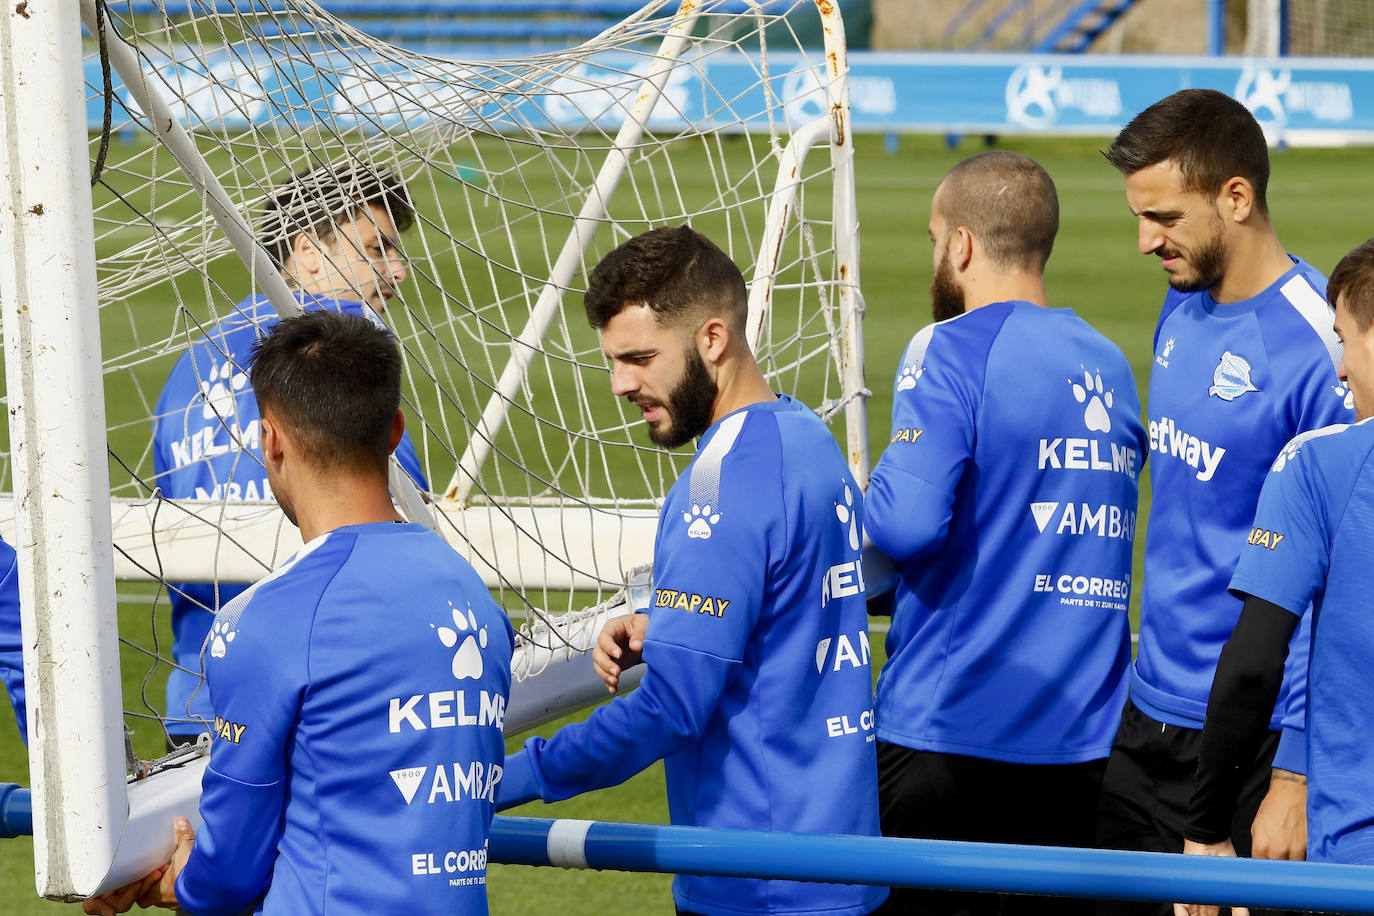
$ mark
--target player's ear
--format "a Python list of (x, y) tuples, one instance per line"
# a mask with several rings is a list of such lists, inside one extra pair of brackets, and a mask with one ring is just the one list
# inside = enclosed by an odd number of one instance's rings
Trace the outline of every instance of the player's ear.
[(1248, 180), (1239, 176), (1231, 177), (1224, 185), (1219, 200), (1219, 204), (1224, 219), (1239, 223), (1247, 220), (1254, 208), (1254, 188)]
[(389, 444), (388, 453), (394, 452), (401, 440), (405, 429), (405, 419), (403, 411), (398, 408), (393, 418), (389, 438)]
[(966, 226), (958, 226), (951, 234), (948, 248), (951, 265), (956, 271), (962, 272), (967, 270), (973, 256), (974, 240), (972, 233)]
[(718, 364), (730, 347), (733, 337), (729, 324), (721, 316), (712, 316), (705, 321), (694, 335), (698, 351), (704, 361), (713, 365)]
[(265, 463), (270, 466), (277, 466), (281, 463), (285, 448), (280, 429), (275, 421), (268, 414), (264, 413), (261, 418), (260, 427), (260, 445)]
[(300, 232), (293, 237), (291, 244), (291, 262), (288, 266), (294, 275), (299, 286), (306, 287), (324, 267), (324, 256), (317, 238), (312, 232)]

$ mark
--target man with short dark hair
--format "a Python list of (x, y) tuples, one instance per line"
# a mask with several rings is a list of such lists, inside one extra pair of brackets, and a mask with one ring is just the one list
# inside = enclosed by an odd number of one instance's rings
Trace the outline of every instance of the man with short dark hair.
[[(1374, 414), (1374, 238), (1348, 253), (1331, 274), (1327, 296), (1335, 308), (1335, 329), (1345, 345), (1340, 375), (1352, 394), (1358, 423), (1334, 425), (1300, 434), (1284, 447), (1270, 469), (1230, 589), (1244, 604), (1238, 623), (1221, 653), (1208, 705), (1184, 851), (1193, 854), (1236, 855), (1230, 832), (1246, 766), (1262, 743), (1282, 687), (1289, 644), (1303, 615), (1312, 614), (1306, 737), (1308, 860), (1374, 865), (1374, 758), (1364, 737), (1374, 731), (1369, 662), (1374, 655), (1374, 595), (1368, 585), (1374, 559), (1374, 424), (1367, 422)], [(1178, 913), (1215, 914), (1216, 907), (1179, 906)]]
[[(324, 309), (362, 316), (375, 321), (406, 275), (396, 236), (413, 224), (414, 216), (407, 190), (397, 177), (357, 164), (321, 167), (296, 177), (268, 200), (259, 238), (306, 311)], [(232, 314), (191, 345), (173, 368), (159, 400), (153, 422), (155, 480), (165, 496), (176, 499), (271, 500), (273, 496), (259, 453), (260, 422), (248, 377), (247, 359), (250, 348), (279, 318), (266, 296), (254, 295), (239, 303)], [(201, 657), (216, 611), (244, 590), (246, 585), (209, 582), (171, 585), (174, 666), (167, 683), (168, 746), (194, 742), (213, 717), (201, 680)], [(398, 461), (420, 487), (427, 485), (413, 444), (406, 434), (397, 450)]]
[[(883, 835), (970, 841), (1073, 846), (1092, 845), (1098, 789), (1123, 699), (1130, 652), (1128, 611), (1138, 478), (1145, 447), (1133, 375), (1122, 352), (1069, 309), (1049, 309), (1042, 276), (1058, 229), (1058, 198), (1052, 179), (1034, 160), (998, 150), (956, 164), (935, 190), (929, 226), (935, 265), (932, 297), (936, 322), (914, 335), (896, 376), (891, 441), (875, 466), (865, 501), (867, 533), (900, 567), (885, 666), (877, 683), (879, 790)], [(894, 889), (884, 912), (908, 914), (1075, 912), (1082, 902), (1037, 897)]]
[[(645, 232), (614, 249), (593, 270), (584, 305), (611, 365), (611, 389), (640, 409), (654, 443), (671, 448), (700, 437), (691, 465), (670, 491), (662, 508), (655, 545), (652, 606), (648, 613), (614, 618), (604, 629), (593, 661), (613, 692), (622, 670), (642, 660), (647, 667), (640, 688), (547, 739), (533, 738), (509, 761), (501, 787), (501, 807), (538, 798), (551, 801), (620, 782), (663, 757), (671, 819), (682, 825), (861, 835), (878, 834), (870, 664), (861, 562), (860, 492), (824, 422), (793, 398), (771, 392), (746, 342), (747, 287), (736, 265), (709, 240), (685, 226)], [(882, 888), (681, 875), (673, 883), (679, 913), (865, 914), (886, 896)]]
[(358, 316), (322, 310), (283, 320), (253, 349), (252, 372), (267, 476), (283, 512), (300, 529), (304, 546), (282, 566), (238, 596), (217, 615), (207, 656), (207, 679), (215, 713), (215, 739), (202, 782), (200, 835), (181, 818), (171, 866), (87, 905), (87, 912), (114, 913), (137, 901), (204, 914), (233, 914), (251, 907), (264, 913), (486, 913), (487, 842), (504, 756), (502, 722), (511, 680), (512, 629), (473, 568), (433, 532), (398, 516), (387, 487), (387, 457), (401, 439), (400, 353), (389, 332)]
[[(1260, 126), (1241, 103), (1213, 90), (1190, 89), (1173, 94), (1140, 113), (1117, 137), (1105, 156), (1123, 174), (1128, 204), (1138, 220), (1139, 250), (1159, 257), (1171, 283), (1155, 335), (1149, 399), (1152, 501), (1146, 544), (1139, 647), (1128, 701), (1104, 779), (1097, 838), (1103, 847), (1178, 852), (1194, 775), (1206, 702), (1220, 650), (1240, 614), (1241, 603), (1227, 591), (1267, 467), (1284, 444), (1301, 432), (1350, 419), (1346, 390), (1335, 373), (1342, 350), (1324, 294), (1326, 281), (1313, 267), (1285, 252), (1269, 219), (1266, 198), (1269, 170), (1266, 141)], [(1303, 848), (1302, 712), (1305, 653), (1295, 642), (1294, 664), (1272, 733), (1245, 768), (1247, 779), (1234, 827), (1235, 845), (1244, 852), (1258, 857), (1301, 857)], [(1109, 904), (1111, 911), (1165, 913), (1166, 904)], [(1280, 743), (1280, 726), (1287, 724), (1291, 733)]]

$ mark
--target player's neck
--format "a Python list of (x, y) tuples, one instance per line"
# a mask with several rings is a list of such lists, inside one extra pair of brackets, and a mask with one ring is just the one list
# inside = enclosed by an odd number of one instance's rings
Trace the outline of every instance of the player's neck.
[(1042, 275), (1020, 272), (1012, 274), (987, 275), (979, 281), (966, 285), (964, 291), (966, 312), (995, 302), (1024, 301), (1043, 307), (1049, 306)]
[(737, 357), (722, 365), (717, 377), (718, 391), (711, 418), (712, 425), (730, 413), (753, 404), (770, 402), (776, 400), (776, 395), (770, 388), (751, 355), (746, 358)]
[(1253, 297), (1264, 291), (1293, 267), (1293, 263), (1271, 228), (1266, 222), (1262, 227), (1246, 228), (1236, 234), (1228, 252), (1228, 263), (1222, 279), (1210, 292), (1214, 301), (1221, 304), (1239, 302)]
[(396, 511), (384, 479), (375, 475), (362, 475), (335, 471), (326, 478), (316, 477), (308, 488), (306, 497), (295, 501), (296, 520), (305, 543), (340, 527), (387, 521), (404, 521)]

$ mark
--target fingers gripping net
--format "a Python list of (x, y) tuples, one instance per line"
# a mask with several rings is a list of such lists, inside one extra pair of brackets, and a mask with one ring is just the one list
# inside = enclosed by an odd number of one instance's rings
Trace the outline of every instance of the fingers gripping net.
[[(218, 186), (254, 235), (287, 242), (300, 227), (272, 224), (264, 212), (301, 173), (397, 176), (407, 187), (414, 227), (395, 235), (404, 257), (388, 268), (385, 252), (334, 266), (365, 293), (386, 286), (385, 318), (405, 351), (403, 405), (438, 531), (474, 564), (522, 627), (527, 677), (570, 648), (585, 651), (596, 632), (583, 619), (622, 605), (628, 570), (651, 559), (658, 506), (690, 455), (651, 447), (635, 410), (611, 397), (606, 363), (580, 309), (587, 272), (611, 247), (651, 227), (689, 223), (721, 245), (753, 280), (750, 333), (769, 382), (832, 417), (845, 416), (856, 472), (865, 480), (855, 251), (850, 175), (837, 14), (810, 1), (654, 3), (573, 50), (507, 59), (460, 60), (414, 53), (377, 41), (307, 0), (111, 2), (95, 11), (105, 43), (87, 35), (87, 115), (103, 127), (90, 140), (115, 532), (126, 718), (183, 721), (188, 709), (162, 709), (164, 680), (173, 667), (168, 598), (183, 583), (235, 584), (259, 579), (300, 544), (295, 530), (238, 471), (186, 498), (155, 473), (151, 429), (167, 374), (185, 349), (223, 322), (262, 320), (244, 299), (270, 287), (274, 264), (244, 259), (202, 195), (201, 185)], [(212, 365), (197, 364), (195, 401), (159, 419), (184, 425), (175, 460), (190, 466), (234, 451), (239, 468), (257, 463), (257, 423), (238, 423), (236, 396), (247, 389), (246, 367), (222, 351)], [(188, 166), (136, 89), (161, 97), (201, 162)], [(347, 182), (321, 205), (320, 248), (354, 193)], [(146, 757), (162, 744), (163, 730), (143, 726), (135, 752)], [(120, 71), (116, 45), (132, 49), (139, 76)], [(398, 228), (404, 221), (389, 200), (382, 210)]]

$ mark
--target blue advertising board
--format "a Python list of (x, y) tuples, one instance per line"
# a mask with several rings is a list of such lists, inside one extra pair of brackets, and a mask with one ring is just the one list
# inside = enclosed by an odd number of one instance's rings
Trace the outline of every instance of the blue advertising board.
[[(1344, 59), (973, 54), (854, 52), (849, 55), (852, 122), (854, 130), (1111, 135), (1142, 108), (1183, 87), (1206, 87), (1226, 92), (1246, 104), (1273, 138), (1293, 143), (1374, 142), (1374, 60)], [(558, 94), (531, 95), (518, 67), (493, 63), (425, 60), (416, 65), (365, 55), (318, 51), (307, 57), (236, 45), (195, 61), (189, 54), (151, 60), (158, 79), (178, 88), (171, 108), (189, 124), (220, 131), (328, 120), (338, 129), (385, 130), (403, 121), (412, 125), (446, 111), (480, 116), (491, 129), (613, 127), (621, 121), (652, 58), (614, 51), (563, 68), (554, 86)], [(740, 53), (713, 53), (674, 69), (650, 125), (651, 129), (737, 129), (740, 116), (762, 130), (766, 125), (760, 61)], [(797, 125), (824, 114), (823, 70), (814, 58), (778, 53), (767, 60), (768, 90), (784, 100), (788, 120)], [(88, 101), (88, 123), (98, 129), (104, 108), (98, 92)], [(98, 61), (87, 61), (87, 83), (100, 86)], [(121, 85), (115, 83), (122, 105), (131, 105)]]

